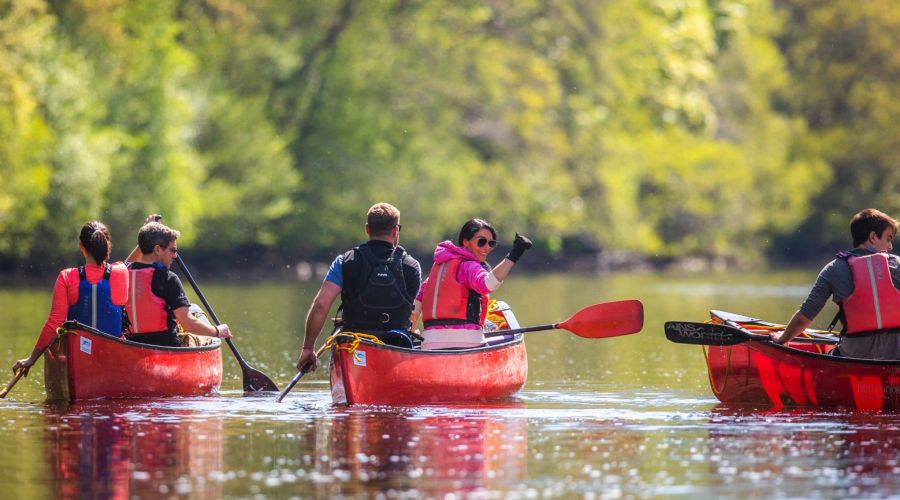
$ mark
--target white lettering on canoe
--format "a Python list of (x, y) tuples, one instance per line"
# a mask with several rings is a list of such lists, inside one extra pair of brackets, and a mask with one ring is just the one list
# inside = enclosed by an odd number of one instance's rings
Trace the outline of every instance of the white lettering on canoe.
[(86, 354), (91, 355), (92, 351), (92, 343), (91, 339), (84, 337), (80, 337), (80, 350)]

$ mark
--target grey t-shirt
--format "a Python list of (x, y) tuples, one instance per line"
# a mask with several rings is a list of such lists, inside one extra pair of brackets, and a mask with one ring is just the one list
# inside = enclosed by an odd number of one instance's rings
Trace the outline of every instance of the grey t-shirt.
[[(817, 279), (805, 301), (801, 306), (799, 312), (811, 320), (815, 318), (826, 304), (830, 295), (835, 303), (839, 303), (852, 294), (854, 287), (851, 269), (846, 259), (837, 258), (825, 266), (820, 272)], [(900, 257), (888, 253), (888, 262), (894, 286), (900, 289)], [(858, 248), (847, 252), (855, 256), (862, 256), (877, 253), (871, 248)]]

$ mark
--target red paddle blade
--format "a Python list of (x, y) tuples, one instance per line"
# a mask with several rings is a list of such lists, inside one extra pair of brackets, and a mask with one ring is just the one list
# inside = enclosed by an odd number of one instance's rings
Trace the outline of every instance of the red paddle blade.
[(639, 332), (643, 325), (643, 307), (641, 302), (637, 300), (625, 300), (615, 302), (601, 303), (586, 307), (580, 310), (563, 322), (558, 324), (556, 328), (565, 329), (581, 337), (588, 338), (604, 338), (631, 334)]

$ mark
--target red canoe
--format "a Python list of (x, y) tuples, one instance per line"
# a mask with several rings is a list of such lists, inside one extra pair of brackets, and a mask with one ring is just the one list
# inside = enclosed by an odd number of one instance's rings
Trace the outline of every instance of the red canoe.
[[(454, 350), (424, 350), (395, 347), (355, 338), (349, 335), (338, 335), (331, 347), (330, 379), (333, 403), (338, 404), (366, 404), (403, 405), (492, 401), (510, 398), (524, 386), (527, 376), (527, 357), (522, 334), (489, 338), (488, 346)], [(513, 313), (505, 302), (491, 300), (487, 315), (488, 321), (501, 330), (520, 327)]]
[(217, 339), (210, 345), (199, 347), (157, 347), (112, 337), (101, 333), (80, 329), (68, 331), (45, 352), (44, 379), (49, 401), (70, 401), (99, 398), (186, 396), (204, 395), (218, 390), (222, 379), (222, 365), (221, 344)]
[(521, 334), (504, 343), (471, 349), (432, 351), (394, 347), (363, 340), (353, 351), (351, 343), (352, 337), (341, 335), (331, 350), (330, 376), (332, 396), (334, 404), (379, 404), (392, 405), (489, 401), (509, 398), (523, 387), (527, 377), (527, 359), (524, 341)]
[[(731, 346), (711, 346), (705, 349), (711, 387), (717, 398), (724, 403), (780, 408), (786, 406), (837, 408), (873, 411), (889, 411), (900, 410), (900, 361), (877, 361), (829, 356), (831, 345), (790, 343), (786, 347), (765, 341), (749, 341)], [(714, 323), (732, 322), (749, 331), (759, 333), (770, 330), (777, 325), (752, 318), (719, 311), (710, 311)]]

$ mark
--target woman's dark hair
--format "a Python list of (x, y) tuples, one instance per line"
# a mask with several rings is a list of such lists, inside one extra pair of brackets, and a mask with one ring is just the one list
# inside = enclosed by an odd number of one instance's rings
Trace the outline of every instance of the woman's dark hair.
[(457, 245), (462, 246), (463, 240), (471, 239), (476, 233), (482, 229), (487, 229), (491, 232), (493, 240), (497, 240), (497, 233), (490, 223), (482, 219), (474, 218), (467, 221), (462, 227), (459, 233)]
[(92, 221), (84, 224), (80, 232), (79, 239), (81, 243), (97, 264), (101, 264), (109, 258), (111, 247), (111, 238), (107, 227), (102, 223), (98, 221)]

